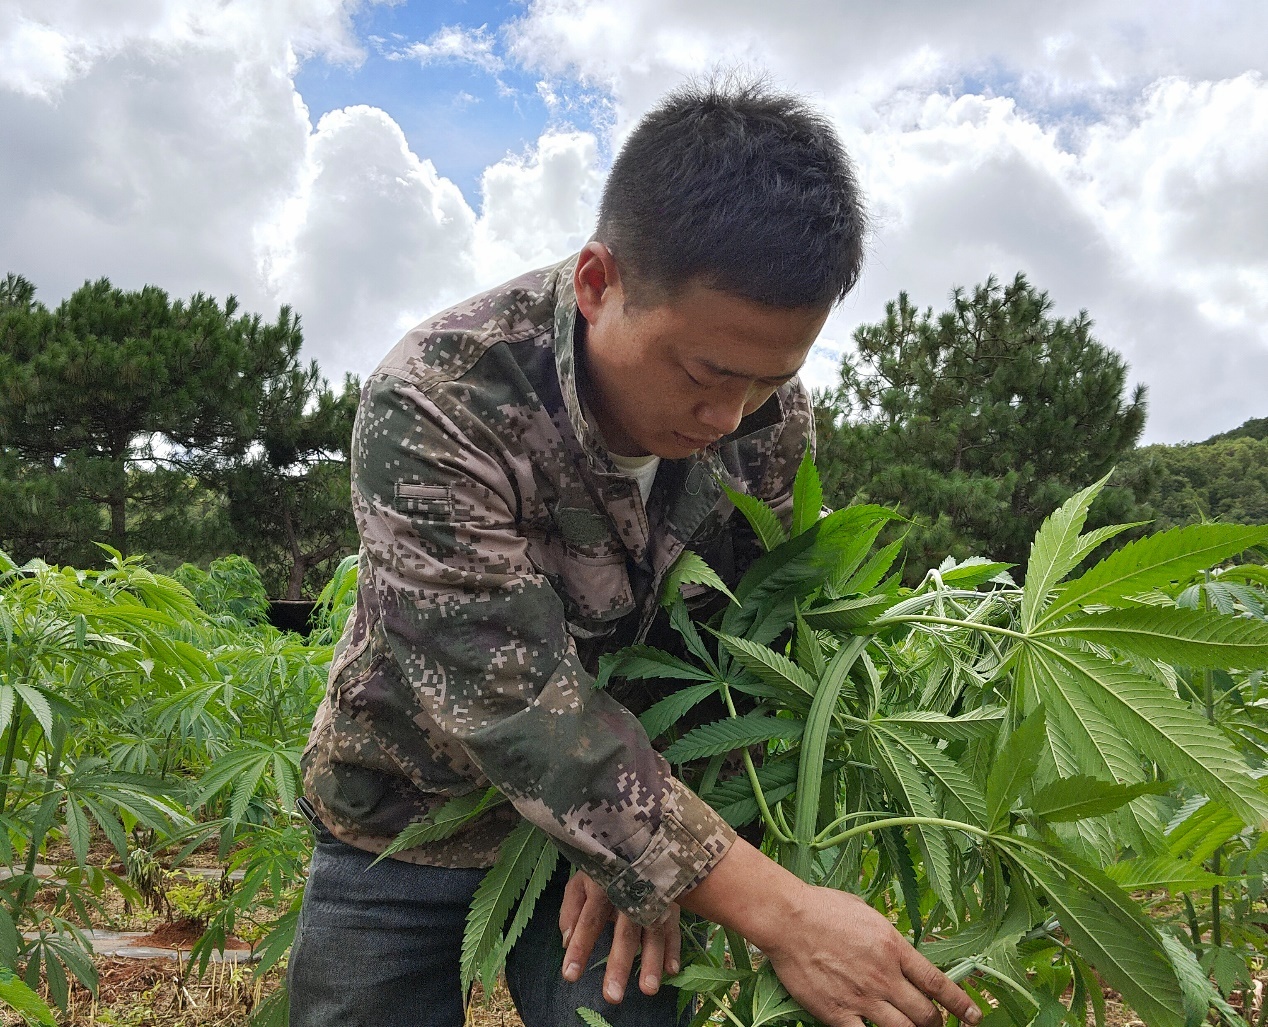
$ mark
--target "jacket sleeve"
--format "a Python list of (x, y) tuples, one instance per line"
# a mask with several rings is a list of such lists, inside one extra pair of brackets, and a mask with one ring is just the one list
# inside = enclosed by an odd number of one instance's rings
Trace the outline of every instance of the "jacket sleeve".
[(402, 705), (421, 707), (416, 740), (403, 743), (397, 730), (384, 748), (457, 744), (524, 817), (549, 833), (568, 858), (604, 887), (615, 905), (645, 926), (662, 918), (668, 903), (700, 882), (730, 847), (735, 832), (672, 773), (633, 715), (604, 692), (594, 689), (569, 635), (562, 601), (528, 556), (528, 544), (517, 522), (518, 498), (505, 466), (495, 458), (496, 440), (475, 438), (488, 427), (473, 417), (460, 425), (428, 394), (394, 377), (373, 378), (366, 386), (354, 433), (352, 459), (353, 506), (362, 540), (363, 574), (370, 576), (400, 688), (410, 691)]

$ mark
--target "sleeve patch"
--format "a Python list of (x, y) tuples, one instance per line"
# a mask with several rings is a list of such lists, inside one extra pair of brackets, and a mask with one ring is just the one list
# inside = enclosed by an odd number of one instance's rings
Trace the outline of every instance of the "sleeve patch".
[(445, 486), (403, 482), (396, 482), (394, 486), (393, 504), (396, 509), (405, 513), (445, 517), (453, 517), (453, 499), (450, 488)]

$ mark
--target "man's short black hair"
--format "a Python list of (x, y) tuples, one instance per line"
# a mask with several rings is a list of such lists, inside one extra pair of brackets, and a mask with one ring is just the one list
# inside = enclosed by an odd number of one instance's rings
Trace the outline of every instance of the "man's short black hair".
[(675, 89), (641, 120), (620, 151), (603, 190), (596, 238), (610, 248), (621, 268), (630, 300), (639, 303), (644, 289), (671, 297), (695, 283), (779, 308), (828, 307), (843, 297), (859, 279), (867, 223), (852, 163), (828, 120), (797, 96), (774, 91), (763, 81), (714, 80)]

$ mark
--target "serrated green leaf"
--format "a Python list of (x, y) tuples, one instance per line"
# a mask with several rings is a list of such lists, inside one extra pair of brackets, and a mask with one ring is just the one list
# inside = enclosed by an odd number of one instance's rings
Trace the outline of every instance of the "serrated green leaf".
[(807, 446), (795, 477), (793, 493), (792, 534), (798, 535), (819, 520), (823, 504), (823, 493), (819, 477), (815, 467), (810, 447)]
[(1170, 854), (1178, 857), (1187, 854), (1190, 861), (1200, 863), (1210, 857), (1216, 849), (1239, 834), (1245, 826), (1245, 819), (1216, 799), (1207, 799), (1167, 832), (1167, 847)]
[(1159, 856), (1120, 861), (1104, 867), (1106, 874), (1127, 892), (1165, 890), (1173, 894), (1193, 890), (1207, 890), (1221, 883), (1224, 879), (1191, 862), (1170, 856)]
[(1033, 778), (1043, 748), (1045, 711), (1040, 706), (1012, 733), (995, 759), (988, 777), (986, 793), (986, 824), (993, 827), (1006, 815), (1020, 795), (1023, 788)]
[(1098, 482), (1073, 495), (1043, 522), (1032, 544), (1023, 592), (1021, 613), (1023, 629), (1029, 630), (1035, 626), (1053, 589), (1079, 563), (1080, 535), (1090, 506), (1109, 479), (1107, 475)]
[[(872, 747), (878, 758), (878, 765), (890, 789), (903, 800), (913, 816), (938, 819), (939, 813), (920, 774), (910, 761), (905, 751), (897, 747), (891, 739), (882, 734), (873, 734)], [(956, 898), (950, 848), (944, 831), (938, 827), (922, 825), (911, 829), (924, 855), (926, 875), (934, 892), (954, 919), (959, 905)]]
[(1081, 773), (1122, 783), (1135, 783), (1143, 779), (1139, 756), (1114, 723), (1075, 681), (1047, 662), (1035, 658), (1030, 649), (1024, 649), (1019, 658), (1017, 674), (1019, 685), (1034, 689), (1036, 696), (1045, 706), (1048, 741), (1060, 774), (1071, 776)]
[(947, 795), (954, 815), (981, 826), (988, 826), (985, 798), (978, 788), (957, 764), (924, 738), (887, 726), (881, 721), (871, 721), (872, 729), (886, 734), (894, 744), (902, 748), (929, 777), (940, 785)]
[[(979, 919), (968, 924), (961, 930), (949, 936), (924, 943), (920, 949), (921, 953), (938, 967), (946, 967), (983, 952), (1001, 930), (1000, 925), (989, 920)], [(1020, 932), (1015, 937), (1020, 938)]]
[(719, 687), (716, 682), (710, 681), (683, 688), (659, 701), (639, 716), (639, 720), (650, 739), (656, 739), (705, 698), (718, 693)]
[(716, 672), (716, 666), (704, 643), (685, 603), (680, 598), (669, 606), (670, 625), (683, 640), (689, 651), (712, 673)]
[(929, 710), (915, 710), (887, 715), (879, 720), (879, 724), (917, 731), (948, 740), (969, 741), (996, 736), (1006, 712), (1002, 707), (983, 707), (955, 717)]
[(588, 1027), (613, 1027), (603, 1016), (593, 1009), (586, 1007), (579, 1007), (576, 1011), (577, 1015), (583, 1020)]
[(1207, 611), (1147, 607), (1075, 615), (1031, 634), (1033, 638), (1071, 639), (1111, 648), (1143, 657), (1195, 667), (1233, 668), (1268, 665), (1268, 623), (1241, 617), (1229, 617)]
[(824, 594), (829, 599), (839, 598), (847, 594), (844, 590), (846, 585), (864, 561), (888, 521), (879, 518), (849, 536), (841, 538), (833, 544), (837, 554), (831, 564), (831, 568), (825, 579)]
[(87, 817), (80, 805), (69, 795), (65, 800), (66, 826), (67, 838), (78, 866), (82, 867), (87, 864), (90, 835), (90, 829)]
[(240, 822), (250, 802), (256, 793), (260, 782), (268, 766), (270, 756), (266, 753), (255, 754), (254, 759), (246, 765), (235, 780), (231, 790), (229, 816), (232, 823)]
[(1063, 675), (1088, 694), (1119, 732), (1144, 755), (1225, 802), (1249, 823), (1268, 823), (1268, 797), (1259, 791), (1238, 754), (1220, 731), (1199, 717), (1158, 682), (1089, 653), (1039, 642), (1033, 655), (1036, 662), (1051, 664), (1054, 675)]
[(900, 538), (892, 542), (871, 556), (866, 563), (853, 574), (840, 588), (840, 594), (844, 596), (869, 593), (877, 586), (889, 571), (901, 551), (904, 540)]
[(664, 579), (662, 590), (662, 605), (668, 606), (681, 597), (680, 587), (687, 584), (700, 584), (713, 588), (727, 596), (734, 604), (739, 602), (717, 573), (697, 554), (690, 550), (684, 550), (678, 557)]
[(808, 624), (815, 628), (821, 628), (839, 632), (858, 632), (879, 618), (898, 601), (898, 597), (886, 594), (879, 594), (835, 601), (806, 611), (803, 615)]
[(539, 899), (552, 878), (559, 859), (559, 850), (551, 843), (542, 847), (532, 873), (516, 906), (515, 913), (508, 928), (481, 967), (481, 978), (486, 994), (492, 994), (497, 975), (504, 969), (508, 955), (526, 928)]
[(764, 550), (770, 552), (788, 540), (788, 535), (778, 517), (769, 505), (756, 497), (739, 492), (724, 484), (723, 489), (728, 498), (750, 524)]
[(507, 800), (495, 788), (476, 790), (450, 800), (429, 814), (425, 820), (410, 824), (400, 832), (377, 858), (381, 859), (405, 850), (450, 837), (489, 808)]
[[(717, 813), (733, 827), (739, 827), (756, 820), (760, 812), (748, 774), (739, 774), (717, 786), (708, 793), (707, 800)], [(797, 762), (791, 759), (782, 759), (777, 761), (767, 761), (757, 768), (757, 777), (769, 806), (792, 794), (795, 789), (798, 769)]]
[(729, 990), (730, 986), (747, 978), (751, 973), (732, 967), (722, 967), (701, 963), (694, 963), (685, 967), (681, 972), (665, 979), (665, 983), (681, 990), (696, 993), (716, 993), (724, 989)]
[(795, 662), (817, 680), (823, 673), (826, 667), (823, 645), (814, 630), (806, 623), (799, 610), (795, 610), (795, 628), (793, 650)]
[(905, 837), (899, 828), (885, 828), (878, 832), (880, 842), (889, 859), (892, 873), (898, 878), (900, 888), (911, 931), (912, 937), (919, 938), (923, 932), (923, 926), (921, 914), (921, 893), (916, 875), (914, 862)]
[(744, 668), (767, 684), (774, 686), (782, 692), (792, 689), (812, 698), (819, 684), (815, 678), (782, 655), (765, 646), (756, 644), (747, 640), (718, 632), (717, 636), (720, 642)]
[(1192, 952), (1176, 938), (1164, 933), (1161, 938), (1182, 990), (1185, 1027), (1199, 1027), (1206, 1022), (1210, 1007), (1216, 1004), (1227, 1007), (1228, 1019), (1222, 1021), (1229, 1027), (1245, 1027), (1245, 1022), (1223, 1000)]
[(0, 1001), (19, 1014), (27, 1023), (41, 1027), (56, 1027), (56, 1023), (51, 1009), (39, 996), (17, 977), (9, 967), (0, 967)]
[(18, 963), (22, 941), (11, 915), (7, 909), (0, 907), (0, 967), (13, 969)]
[(612, 676), (630, 679), (666, 679), (696, 681), (713, 681), (713, 675), (694, 666), (679, 658), (653, 647), (639, 644), (626, 647), (613, 654), (606, 654), (600, 658), (600, 672), (595, 681), (595, 688), (604, 688)]
[(1105, 558), (1079, 578), (1068, 583), (1055, 598), (1043, 617), (1047, 622), (1077, 607), (1091, 604), (1112, 605), (1126, 596), (1178, 581), (1183, 582), (1195, 574), (1268, 539), (1268, 527), (1225, 524), (1197, 524), (1173, 529), (1135, 540)]
[(53, 713), (47, 696), (39, 689), (20, 681), (13, 681), (12, 686), (15, 691), (24, 701), (35, 717), (46, 736), (51, 736), (53, 731)]
[(939, 575), (944, 585), (965, 589), (971, 589), (992, 580), (1004, 573), (1016, 565), (1010, 563), (994, 562), (982, 557), (972, 557), (945, 570), (939, 569)]
[(1151, 1027), (1184, 1027), (1180, 1012), (1183, 1002), (1180, 986), (1158, 934), (1131, 898), (1099, 869), (1065, 852), (1040, 842), (1010, 837), (1004, 845), (1006, 850), (1045, 893), (1064, 930), (1079, 951)]
[(766, 1024), (794, 1017), (807, 1015), (800, 1005), (790, 997), (769, 964), (763, 964), (754, 983), (752, 1013), (749, 1027), (761, 1027)]
[(548, 836), (529, 821), (522, 821), (507, 837), (503, 843), (496, 861), (477, 887), (468, 913), (461, 954), (461, 984), (463, 992), (467, 992), (483, 962), (502, 936), (502, 929), (511, 910), (522, 894), (538, 864), (543, 848), (551, 844)]
[(775, 740), (793, 741), (801, 737), (803, 726), (800, 722), (772, 717), (760, 714), (751, 714), (744, 717), (722, 720), (695, 729), (668, 747), (662, 755), (672, 763), (683, 763), (692, 760), (727, 753), (737, 749)]
[(1080, 537), (1078, 547), (1075, 553), (1076, 565), (1081, 562), (1096, 549), (1107, 541), (1126, 531), (1149, 524), (1149, 520), (1109, 525), (1098, 528), (1084, 534)]
[(1126, 785), (1085, 776), (1058, 778), (1041, 789), (1030, 804), (1031, 811), (1038, 817), (1050, 822), (1066, 822), (1105, 815), (1120, 808), (1138, 796), (1165, 793), (1167, 786), (1152, 782)]

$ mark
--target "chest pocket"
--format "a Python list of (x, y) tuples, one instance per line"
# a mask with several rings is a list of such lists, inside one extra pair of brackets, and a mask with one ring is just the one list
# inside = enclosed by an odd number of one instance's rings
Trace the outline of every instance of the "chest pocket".
[(561, 547), (561, 557), (557, 577), (557, 588), (564, 603), (570, 632), (579, 640), (605, 636), (611, 633), (617, 621), (634, 610), (635, 603), (627, 568), (624, 548), (618, 545), (608, 552), (594, 552), (594, 547), (587, 547), (587, 552), (564, 543)]
[(615, 538), (588, 545), (578, 545), (554, 535), (532, 547), (530, 553), (533, 562), (548, 580), (563, 604), (569, 632), (578, 642), (608, 636), (614, 629), (617, 621), (633, 611), (636, 605), (626, 564), (625, 550)]

